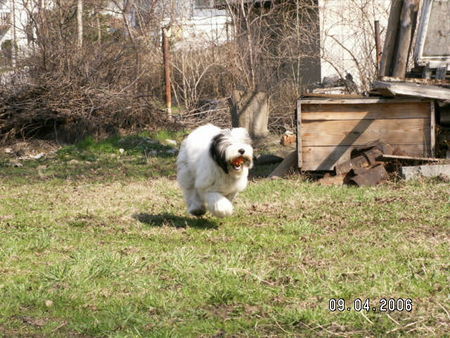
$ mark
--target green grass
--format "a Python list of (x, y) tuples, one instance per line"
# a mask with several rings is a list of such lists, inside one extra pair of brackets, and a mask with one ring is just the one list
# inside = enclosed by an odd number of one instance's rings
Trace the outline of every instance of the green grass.
[[(449, 184), (434, 180), (391, 183), (374, 188), (326, 187), (294, 177), (287, 180), (255, 179), (236, 201), (236, 212), (231, 218), (219, 219), (209, 216), (198, 219), (187, 216), (175, 178), (175, 156), (169, 147), (149, 143), (145, 134), (96, 142), (90, 138), (75, 146), (63, 148), (52, 158), (28, 161), (20, 168), (10, 167), (6, 158), (0, 161), (0, 335), (9, 336), (198, 336), (231, 335), (264, 336), (316, 336), (446, 335), (449, 329)], [(381, 298), (410, 298), (413, 302), (413, 312), (368, 313), (355, 311), (329, 312), (329, 298), (343, 298), (349, 306), (356, 298), (369, 299), (377, 307)], [(182, 137), (160, 134), (161, 138)]]

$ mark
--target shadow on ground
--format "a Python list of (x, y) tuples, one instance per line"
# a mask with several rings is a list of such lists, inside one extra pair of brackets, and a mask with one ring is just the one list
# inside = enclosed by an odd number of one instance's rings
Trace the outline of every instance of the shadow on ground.
[(194, 218), (178, 216), (172, 214), (166, 213), (155, 215), (150, 214), (146, 213), (139, 213), (132, 216), (132, 217), (140, 222), (151, 226), (156, 227), (168, 226), (178, 228), (186, 228), (188, 227), (200, 229), (214, 229), (218, 228), (217, 222), (213, 220), (201, 217), (202, 218)]

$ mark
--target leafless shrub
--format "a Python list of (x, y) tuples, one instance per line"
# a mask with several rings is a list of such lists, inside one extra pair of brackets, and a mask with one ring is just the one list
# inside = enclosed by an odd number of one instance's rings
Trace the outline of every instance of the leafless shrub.
[(40, 8), (40, 1), (28, 3), (37, 7), (28, 7), (30, 19), (36, 32), (36, 38), (33, 42), (28, 56), (21, 61), (21, 65), (28, 69), (28, 81), (21, 86), (14, 85), (4, 88), (0, 93), (0, 132), (2, 141), (15, 137), (56, 137), (60, 140), (73, 141), (90, 134), (114, 133), (121, 129), (140, 128), (154, 128), (168, 123), (158, 100), (158, 95), (161, 90), (161, 75), (153, 69), (159, 69), (158, 47), (131, 36), (123, 23), (105, 14), (99, 19), (109, 22), (107, 26), (116, 25), (117, 31), (111, 32), (94, 23), (98, 20), (99, 2), (86, 2), (84, 40), (81, 49), (76, 33), (76, 22), (74, 16), (76, 9), (76, 1), (56, 1), (53, 8)]

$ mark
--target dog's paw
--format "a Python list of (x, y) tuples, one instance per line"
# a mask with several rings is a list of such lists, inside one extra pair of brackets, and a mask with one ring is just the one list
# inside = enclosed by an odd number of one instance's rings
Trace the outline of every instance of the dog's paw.
[(222, 198), (217, 201), (216, 201), (211, 209), (211, 213), (215, 216), (220, 218), (227, 217), (232, 215), (234, 210), (232, 203), (227, 199), (226, 198)]
[(204, 208), (191, 208), (188, 210), (191, 215), (198, 217), (202, 216), (206, 213), (206, 209)]

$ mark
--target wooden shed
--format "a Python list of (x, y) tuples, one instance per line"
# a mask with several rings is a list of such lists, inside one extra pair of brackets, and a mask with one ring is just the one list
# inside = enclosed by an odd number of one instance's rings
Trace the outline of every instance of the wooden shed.
[(351, 150), (356, 146), (364, 145), (375, 140), (379, 140), (392, 145), (396, 154), (414, 156), (429, 157), (434, 155), (435, 134), (434, 105), (433, 101), (414, 98), (353, 97), (305, 97), (297, 101), (297, 137), (298, 167), (305, 171), (322, 171), (333, 170), (336, 164), (350, 159)]

